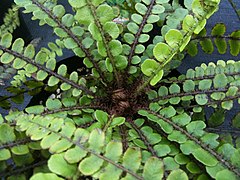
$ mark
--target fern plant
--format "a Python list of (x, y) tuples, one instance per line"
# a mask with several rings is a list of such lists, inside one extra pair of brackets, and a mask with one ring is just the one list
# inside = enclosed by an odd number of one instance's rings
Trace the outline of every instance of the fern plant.
[[(231, 60), (225, 62), (221, 60), (216, 63), (203, 64), (195, 69), (189, 69), (187, 73), (178, 77), (169, 77), (168, 73), (177, 66), (182, 57), (191, 38), (202, 31), (208, 18), (217, 11), (220, 0), (185, 0), (183, 6), (176, 0), (152, 0), (132, 1), (134, 9), (126, 25), (112, 21), (119, 16), (119, 10), (115, 7), (111, 7), (103, 0), (68, 0), (73, 10), (73, 14), (66, 13), (63, 6), (52, 0), (15, 0), (17, 7), (24, 8), (24, 13), (32, 13), (32, 20), (39, 20), (40, 25), (48, 24), (59, 38), (54, 42), (49, 42), (49, 48), (42, 47), (37, 53), (32, 44), (25, 44), (21, 38), (13, 39), (12, 33), (6, 33), (0, 36), (0, 57), (1, 63), (10, 65), (18, 71), (11, 82), (16, 91), (41, 90), (51, 91), (60, 90), (61, 94), (53, 98), (49, 97), (43, 104), (28, 107), (23, 111), (10, 110), (9, 115), (0, 117), (0, 177), (12, 179), (90, 179), (157, 179), (236, 179), (240, 179), (239, 142), (234, 145), (220, 138), (218, 134), (206, 131), (207, 122), (199, 113), (204, 112), (205, 107), (221, 108), (229, 111), (233, 106), (234, 101), (240, 102), (240, 62)], [(56, 56), (61, 55), (64, 48), (72, 50), (91, 72), (85, 75), (81, 75), (76, 71), (68, 72), (68, 67), (64, 64), (56, 68)], [(159, 24), (159, 35), (154, 37), (153, 41), (146, 45), (150, 38), (151, 32), (155, 23)], [(239, 33), (236, 31), (236, 40), (230, 45), (234, 52), (239, 52)], [(235, 123), (240, 123), (238, 118)]]

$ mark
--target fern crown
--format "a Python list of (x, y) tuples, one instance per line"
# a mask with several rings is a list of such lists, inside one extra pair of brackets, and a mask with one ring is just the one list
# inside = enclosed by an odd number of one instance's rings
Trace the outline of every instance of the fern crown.
[[(53, 92), (60, 91), (60, 95), (48, 98), (41, 104), (28, 107), (23, 111), (11, 110), (7, 116), (0, 116), (0, 176), (16, 179), (80, 179), (90, 177), (103, 180), (130, 179), (158, 180), (163, 179), (222, 179), (226, 178), (231, 179), (240, 179), (239, 138), (233, 143), (208, 130), (211, 125), (215, 126), (219, 121), (223, 121), (222, 115), (233, 107), (234, 101), (240, 102), (240, 62), (231, 60), (226, 61), (220, 60), (216, 63), (203, 64), (195, 69), (189, 69), (186, 74), (171, 78), (171, 71), (178, 67), (186, 54), (194, 56), (198, 53), (197, 44), (199, 43), (204, 51), (210, 53), (214, 51), (214, 44), (220, 53), (225, 54), (229, 46), (231, 55), (238, 56), (240, 49), (240, 30), (232, 32), (229, 36), (225, 36), (226, 26), (219, 23), (212, 29), (210, 38), (204, 28), (208, 19), (217, 11), (220, 0), (184, 0), (183, 4), (176, 0), (126, 0), (111, 1), (101, 0), (68, 0), (72, 13), (66, 12), (65, 7), (55, 0), (14, 0), (15, 5), (7, 14), (17, 22), (7, 25), (8, 19), (0, 29), (0, 61), (8, 71), (0, 73), (0, 84), (4, 84), (6, 77), (13, 76), (11, 84), (7, 89), (14, 94), (12, 100), (19, 101), (27, 91), (31, 96), (43, 91)], [(36, 51), (33, 43), (26, 44), (23, 39), (13, 37), (12, 32), (19, 24), (17, 13), (18, 8), (23, 9), (23, 13), (32, 13), (32, 20), (38, 20), (40, 26), (47, 24), (52, 27), (53, 31), (58, 37), (55, 42), (49, 42), (48, 46)], [(55, 57), (63, 55), (63, 49), (73, 51), (79, 63), (83, 62), (88, 72), (84, 74), (76, 70), (70, 72), (65, 64), (58, 66)], [(206, 122), (204, 114), (205, 107), (211, 107), (216, 110)], [(232, 122), (235, 127), (239, 128), (239, 113)], [(7, 108), (8, 100), (5, 96), (3, 107)], [(150, 36), (157, 27), (158, 35)]]

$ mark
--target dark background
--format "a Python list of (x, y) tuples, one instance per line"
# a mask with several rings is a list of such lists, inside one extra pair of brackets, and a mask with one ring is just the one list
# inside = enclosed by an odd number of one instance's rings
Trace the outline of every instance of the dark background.
[[(20, 13), (21, 23), (21, 27), (17, 29), (16, 36), (21, 37), (27, 42), (31, 41), (33, 39), (38, 38), (42, 38), (37, 47), (38, 50), (41, 47), (47, 47), (47, 42), (54, 42), (56, 37), (53, 32), (51, 27), (45, 25), (41, 27), (38, 26), (39, 21), (31, 21), (31, 14), (26, 14)], [(226, 34), (230, 34), (234, 30), (240, 29), (240, 21), (228, 0), (222, 0), (220, 4), (220, 8), (218, 12), (213, 15), (208, 21), (206, 28), (208, 29), (208, 32), (210, 32), (212, 28), (216, 23), (221, 22), (227, 25), (227, 30)], [(179, 72), (184, 73), (190, 68), (193, 68), (200, 65), (202, 63), (215, 62), (218, 60), (229, 60), (231, 59), (236, 60), (240, 60), (239, 56), (237, 57), (232, 56), (229, 52), (223, 55), (219, 54), (216, 49), (213, 54), (209, 55), (202, 52), (201, 47), (197, 56), (193, 57), (188, 56), (184, 59), (182, 64), (178, 69)], [(2, 18), (7, 9), (11, 6), (12, 1), (8, 0), (0, 0), (0, 24), (2, 24)], [(236, 102), (236, 105), (231, 111), (227, 112), (227, 117), (228, 121), (225, 121), (224, 125), (225, 127), (229, 125), (232, 118), (240, 109), (239, 104), (238, 106)], [(13, 103), (12, 107), (17, 109), (22, 110), (26, 107), (31, 99), (31, 96), (26, 95), (25, 101), (23, 104), (19, 105)], [(65, 49), (62, 57), (57, 57), (57, 61), (61, 61), (75, 55), (70, 51)], [(66, 12), (71, 12), (71, 9), (68, 4), (67, 0), (59, 0), (59, 2), (65, 6)], [(0, 86), (0, 95), (6, 95), (9, 94), (5, 91), (3, 86)], [(232, 0), (237, 5), (237, 9), (240, 9), (240, 0)], [(0, 108), (0, 113), (3, 115), (7, 115), (8, 111)], [(213, 111), (209, 108), (207, 111), (207, 117)]]

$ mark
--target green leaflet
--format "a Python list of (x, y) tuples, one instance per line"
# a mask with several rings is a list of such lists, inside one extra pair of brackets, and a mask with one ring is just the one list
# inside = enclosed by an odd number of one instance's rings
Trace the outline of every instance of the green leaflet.
[(98, 170), (99, 170), (102, 165), (104, 161), (95, 156), (91, 156), (89, 157), (84, 159), (79, 165), (79, 167), (78, 167), (81, 172), (85, 175), (91, 175), (97, 171)]
[(193, 156), (198, 160), (204, 164), (208, 166), (215, 166), (217, 164), (217, 160), (212, 156), (208, 153), (202, 149), (199, 148), (193, 151)]
[(171, 52), (171, 50), (169, 46), (167, 44), (163, 43), (159, 43), (154, 47), (153, 52), (154, 55), (158, 61), (162, 62), (164, 61), (166, 57), (168, 57)]
[(35, 180), (46, 179), (53, 179), (58, 180), (62, 180), (64, 179), (59, 177), (53, 173), (38, 173), (31, 177), (31, 180)]
[(95, 116), (98, 121), (103, 124), (106, 124), (108, 120), (108, 114), (107, 113), (103, 111), (98, 110), (95, 112)]
[(15, 140), (16, 138), (15, 134), (14, 133), (13, 128), (12, 128), (7, 124), (1, 124), (0, 127), (0, 133), (1, 131), (0, 136), (0, 140), (1, 144), (9, 143)]
[(48, 166), (51, 171), (59, 175), (61, 175), (65, 177), (74, 177), (72, 176), (76, 173), (76, 169), (75, 165), (71, 165), (66, 162), (66, 160), (64, 160), (63, 154), (55, 154), (51, 156), (48, 162)]
[(144, 179), (148, 180), (162, 178), (163, 176), (164, 171), (163, 164), (163, 163), (159, 161), (155, 158), (149, 158), (146, 163), (144, 167), (144, 170), (143, 175)]
[(180, 42), (183, 40), (183, 36), (181, 32), (177, 30), (169, 30), (167, 34), (166, 32), (165, 39), (169, 46), (173, 48), (174, 47)]
[(13, 36), (12, 38), (12, 35), (9, 33), (4, 34), (1, 38), (0, 45), (5, 47), (8, 48), (11, 46)]
[(181, 180), (188, 180), (188, 177), (186, 173), (182, 170), (173, 170), (169, 175), (167, 179), (170, 180), (178, 179)]
[(147, 59), (147, 61), (146, 59), (142, 65), (141, 64), (141, 69), (143, 73), (147, 76), (151, 76), (156, 69), (157, 69), (158, 63), (155, 61), (151, 59)]

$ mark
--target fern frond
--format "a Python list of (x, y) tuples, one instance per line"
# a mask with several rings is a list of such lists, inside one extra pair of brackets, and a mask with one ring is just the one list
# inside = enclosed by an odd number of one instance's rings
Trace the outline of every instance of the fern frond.
[[(209, 62), (209, 65), (203, 64), (199, 67), (196, 67), (195, 70), (191, 69), (188, 70), (186, 75), (187, 76), (183, 75), (178, 78), (174, 78), (169, 80), (162, 81), (170, 85), (169, 87), (163, 86), (159, 87), (158, 93), (153, 91), (151, 92), (150, 97), (153, 102), (157, 102), (162, 105), (167, 104), (178, 105), (181, 101), (185, 103), (188, 108), (194, 107), (199, 110), (197, 107), (206, 106), (218, 107), (219, 106), (229, 111), (232, 108), (234, 100), (238, 100), (240, 96), (239, 91), (239, 73), (240, 75), (239, 66), (239, 62), (229, 61), (226, 63), (223, 61), (218, 61), (217, 65)], [(196, 102), (197, 105), (193, 103), (190, 102)]]
[(40, 20), (40, 25), (47, 24), (53, 28), (55, 34), (59, 37), (63, 44), (66, 48), (72, 50), (77, 56), (81, 57), (85, 57), (84, 62), (88, 68), (93, 68), (93, 75), (96, 77), (100, 77), (103, 82), (105, 80), (102, 67), (100, 70), (99, 57), (96, 57), (96, 53), (94, 53), (88, 48), (91, 48), (93, 44), (93, 39), (88, 37), (90, 35), (86, 31), (86, 29), (82, 28), (74, 18), (72, 14), (65, 13), (65, 8), (61, 5), (54, 6), (50, 6), (46, 3), (42, 3), (36, 0), (37, 1), (25, 1), (27, 2), (19, 1), (15, 1), (16, 4), (25, 8), (25, 13), (33, 13), (34, 18)]
[(155, 45), (153, 49), (153, 54), (156, 59), (148, 59), (144, 61), (141, 65), (141, 70), (147, 77), (143, 85), (140, 86), (137, 91), (139, 92), (149, 84), (153, 86), (155, 85), (162, 79), (164, 71), (163, 69), (165, 65), (169, 63), (172, 59), (178, 52), (182, 52), (189, 42), (193, 33), (198, 34), (204, 27), (206, 23), (206, 19), (210, 17), (218, 8), (219, 1), (214, 2), (209, 4), (208, 2), (204, 3), (201, 5), (201, 11), (199, 8), (199, 1), (193, 1), (192, 6), (192, 10), (195, 15), (188, 15), (184, 18), (182, 26), (183, 31), (182, 32), (176, 29), (170, 29), (165, 35), (165, 39), (166, 43), (161, 42)]
[(192, 38), (189, 44), (186, 48), (187, 52), (192, 56), (193, 56), (197, 55), (198, 51), (197, 45), (200, 44), (202, 48), (205, 53), (211, 54), (214, 52), (214, 48), (213, 41), (217, 49), (220, 54), (224, 54), (227, 52), (228, 44), (230, 48), (230, 53), (234, 56), (238, 56), (240, 52), (240, 31), (238, 30), (237, 30), (233, 32), (229, 35), (225, 35), (226, 30), (226, 26), (222, 23), (217, 23), (213, 28), (211, 32), (211, 35), (207, 35), (206, 29), (203, 29), (197, 37)]
[[(8, 32), (9, 33), (13, 33), (13, 32), (20, 24), (20, 22), (18, 14), (18, 8), (16, 5), (12, 5), (12, 7), (8, 9), (8, 11), (5, 15), (3, 19), (4, 24), (0, 26), (0, 37), (4, 35), (4, 34)], [(16, 70), (9, 65), (4, 65), (0, 64), (0, 86), (5, 85), (5, 81), (11, 79), (12, 77), (16, 72)]]
[[(228, 175), (235, 179), (240, 176), (239, 165), (235, 158), (238, 156), (238, 149), (235, 149), (232, 145), (228, 144), (223, 144), (219, 146), (218, 142), (216, 140), (218, 137), (218, 135), (210, 134), (203, 130), (206, 126), (203, 121), (191, 121), (191, 117), (185, 113), (177, 115), (176, 111), (173, 107), (169, 106), (162, 109), (158, 112), (147, 110), (140, 110), (139, 113), (143, 116), (147, 117), (148, 120), (157, 123), (162, 130), (167, 134), (167, 139), (178, 143), (183, 154), (188, 155), (192, 154), (196, 160), (200, 162), (206, 166), (206, 170), (212, 178), (218, 178), (223, 174)], [(233, 155), (232, 157), (228, 155), (224, 149), (231, 148)], [(171, 111), (171, 114), (167, 113)]]
[[(49, 167), (52, 172), (67, 178), (76, 177), (78, 171), (85, 175), (91, 175), (97, 178), (103, 179), (109, 177), (116, 179), (123, 175), (122, 173), (127, 173), (126, 178), (134, 177), (136, 179), (142, 179), (148, 176), (159, 177), (163, 176), (163, 163), (156, 158), (149, 158), (146, 163), (145, 166), (141, 167), (142, 159), (140, 150), (136, 148), (129, 148), (124, 154), (122, 151), (122, 145), (120, 142), (112, 141), (105, 143), (105, 137), (104, 133), (96, 129), (89, 133), (88, 131), (80, 128), (76, 128), (71, 122), (64, 122), (64, 120), (57, 118), (51, 118), (51, 116), (45, 116), (41, 121), (39, 116), (35, 116), (23, 115), (17, 123), (21, 131), (26, 131), (26, 134), (31, 137), (32, 140), (41, 140), (41, 148), (50, 148), (51, 156), (48, 162)], [(58, 162), (62, 165), (61, 168), (66, 168), (66, 171), (62, 171), (59, 166), (55, 166), (56, 162)], [(32, 124), (35, 132), (29, 125)], [(149, 174), (149, 172), (154, 172), (154, 174)], [(52, 145), (53, 141), (52, 137), (55, 137)]]
[(8, 32), (9, 33), (13, 33), (13, 32), (20, 24), (19, 16), (18, 13), (18, 9), (19, 9), (16, 5), (12, 5), (12, 7), (8, 9), (8, 11), (5, 15), (3, 19), (4, 24), (0, 26), (0, 37), (4, 34)]
[[(93, 93), (84, 86), (80, 80), (76, 72), (73, 72), (70, 79), (65, 78), (67, 70), (67, 67), (64, 65), (60, 66), (57, 73), (53, 72), (55, 68), (56, 64), (56, 59), (48, 59), (48, 54), (40, 50), (35, 56), (35, 50), (34, 45), (30, 44), (24, 49), (24, 41), (20, 38), (12, 42), (12, 35), (7, 33), (1, 39), (0, 48), (0, 52), (1, 62), (5, 64), (9, 64), (9, 63), (13, 62), (13, 67), (16, 69), (20, 69), (18, 73), (21, 81), (25, 81), (25, 76), (31, 77), (31, 74), (36, 73), (36, 80), (42, 81), (47, 78), (48, 75), (52, 75), (51, 76), (48, 81), (48, 86), (53, 86), (59, 83), (60, 80), (63, 81), (61, 88), (64, 92), (72, 87), (76, 88), (78, 90), (82, 90), (88, 94), (93, 95)], [(14, 83), (15, 87), (18, 83)], [(10, 49), (11, 45), (13, 47)], [(80, 84), (76, 83), (79, 82)], [(14, 79), (17, 80), (19, 79)]]

